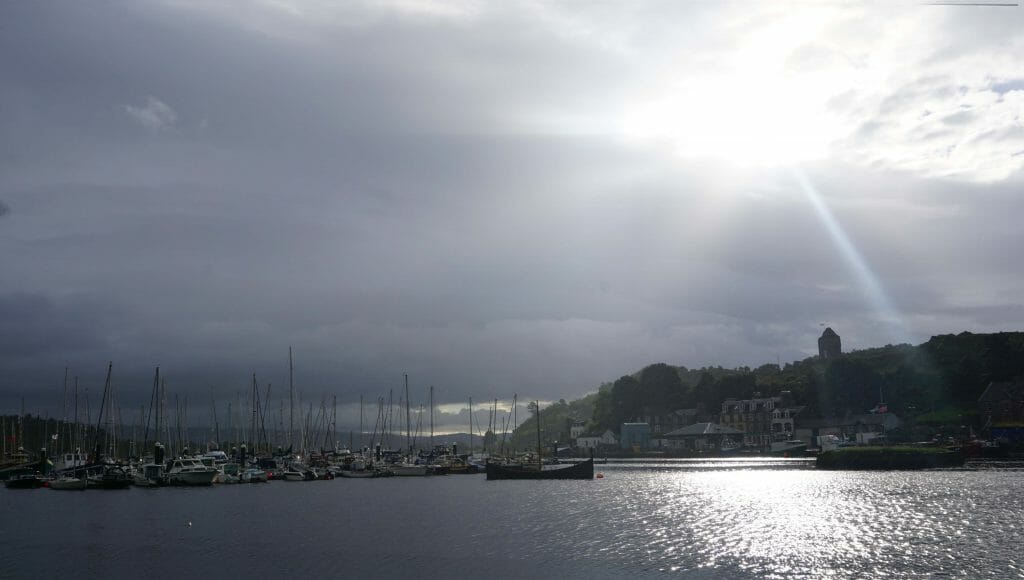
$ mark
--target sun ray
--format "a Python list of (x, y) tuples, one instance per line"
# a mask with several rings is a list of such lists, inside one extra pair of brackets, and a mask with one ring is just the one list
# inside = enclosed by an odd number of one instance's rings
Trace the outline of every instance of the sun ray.
[(822, 196), (808, 178), (805, 173), (798, 168), (794, 168), (793, 172), (796, 180), (840, 254), (863, 291), (865, 297), (875, 312), (879, 320), (887, 329), (893, 342), (898, 343), (910, 342), (909, 334), (902, 316), (891, 300), (879, 279), (826, 203)]

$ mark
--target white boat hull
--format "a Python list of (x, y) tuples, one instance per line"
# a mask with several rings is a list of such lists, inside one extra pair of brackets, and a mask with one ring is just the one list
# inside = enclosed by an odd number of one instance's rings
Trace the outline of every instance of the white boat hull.
[(61, 478), (50, 481), (49, 485), (50, 489), (57, 490), (83, 490), (87, 489), (88, 483), (86, 479), (72, 478)]
[(170, 485), (195, 486), (207, 486), (212, 485), (217, 474), (215, 469), (210, 471), (193, 471), (174, 473), (169, 474), (168, 479)]

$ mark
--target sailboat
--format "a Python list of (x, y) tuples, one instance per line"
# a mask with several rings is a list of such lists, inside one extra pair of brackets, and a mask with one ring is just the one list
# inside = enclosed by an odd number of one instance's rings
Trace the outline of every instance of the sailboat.
[(408, 379), (408, 375), (404, 374), (405, 390), (406, 418), (406, 433), (407, 443), (406, 450), (407, 454), (403, 461), (389, 466), (388, 471), (395, 476), (426, 476), (428, 473), (428, 466), (424, 464), (418, 464), (413, 462), (412, 457), (412, 448), (411, 425)]
[(532, 480), (537, 479), (556, 479), (587, 480), (594, 478), (594, 460), (591, 450), (591, 456), (588, 460), (572, 464), (545, 469), (543, 465), (541, 452), (540, 423), (541, 418), (539, 401), (535, 401), (537, 413), (537, 464), (509, 466), (493, 462), (486, 463), (486, 480), (495, 480), (524, 479)]

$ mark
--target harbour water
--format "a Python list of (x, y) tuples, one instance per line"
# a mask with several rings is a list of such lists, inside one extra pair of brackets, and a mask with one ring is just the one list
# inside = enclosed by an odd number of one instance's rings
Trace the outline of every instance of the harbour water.
[(603, 477), (590, 481), (486, 481), (481, 475), (416, 478), (346, 479), (313, 482), (74, 492), (0, 489), (0, 578), (374, 577), (387, 578), (611, 578), (636, 577), (719, 578), (790, 578), (1023, 577), (1024, 465), (976, 464), (965, 469), (910, 472), (823, 472), (799, 461), (616, 462), (596, 467)]

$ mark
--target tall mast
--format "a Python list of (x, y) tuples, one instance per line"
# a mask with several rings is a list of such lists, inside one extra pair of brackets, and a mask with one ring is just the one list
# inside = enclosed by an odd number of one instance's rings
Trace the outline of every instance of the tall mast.
[(109, 362), (103, 395), (101, 401), (101, 405), (96, 428), (96, 432), (94, 438), (94, 446), (96, 453), (96, 460), (99, 461), (99, 455), (103, 448), (103, 447), (99, 438), (99, 430), (103, 423), (103, 417), (104, 411), (107, 405), (108, 393), (110, 386), (110, 380), (112, 369), (112, 362)]
[(78, 404), (78, 377), (75, 375), (74, 382), (74, 435), (72, 445), (77, 453), (80, 425), (79, 427)]
[(154, 387), (155, 409), (154, 427), (154, 442), (162, 442), (170, 448), (172, 442), (165, 433), (168, 428), (168, 423), (166, 419), (166, 405), (165, 384), (164, 380), (160, 378), (159, 366), (155, 368)]
[(535, 400), (535, 405), (536, 410), (537, 438), (538, 467), (538, 469), (542, 469), (542, 457), (541, 434), (540, 419), (541, 419), (539, 403), (539, 400)]
[(17, 448), (21, 450), (24, 446), (24, 424), (25, 410), (24, 395), (21, 398), (21, 413), (19, 417), (18, 426), (18, 435)]
[(360, 447), (361, 451), (365, 444), (364, 416), (364, 398), (362, 394), (360, 394)]
[(469, 397), (469, 452), (471, 456), (473, 452), (473, 416), (472, 399), (473, 398)]
[(160, 435), (159, 403), (160, 389), (159, 365), (157, 366), (155, 372), (148, 415), (146, 416), (143, 443), (143, 453), (148, 446), (148, 440), (150, 424), (154, 417), (154, 411), (156, 411), (154, 437), (155, 441), (159, 441)]
[(250, 405), (251, 407), (251, 422), (249, 436), (250, 452), (255, 453), (256, 445), (256, 436), (257, 414), (258, 413), (257, 406), (258, 390), (255, 373), (252, 376), (252, 396)]
[(434, 447), (434, 386), (430, 386), (430, 393), (429, 397), (430, 409), (430, 448), (432, 454)]
[(407, 455), (411, 456), (412, 451), (411, 446), (411, 430), (410, 407), (409, 398), (408, 375), (404, 373), (405, 393), (407, 430), (407, 445), (406, 449)]
[(294, 448), (294, 410), (295, 402), (293, 378), (293, 369), (292, 348), (290, 345), (289, 350), (289, 378), (290, 400), (290, 414), (289, 427), (288, 442), (290, 447)]
[(217, 416), (216, 406), (215, 399), (213, 395), (213, 388), (211, 385), (211, 404), (213, 416), (214, 426), (214, 431), (215, 441), (219, 449), (221, 444), (221, 440), (219, 430), (219, 424)]
[(62, 426), (63, 428), (63, 433), (58, 437), (61, 449), (61, 452), (64, 452), (70, 444), (68, 431), (69, 427), (68, 419), (69, 403), (69, 389), (68, 382), (69, 368), (65, 367), (64, 381), (63, 383), (64, 389), (63, 412), (64, 410), (63, 425), (58, 425), (58, 434)]
[[(389, 389), (387, 412), (386, 418), (384, 423), (386, 430), (386, 440), (384, 444), (385, 448), (390, 449), (392, 444), (393, 418), (393, 389)], [(385, 435), (382, 431), (382, 439), (384, 439)]]

